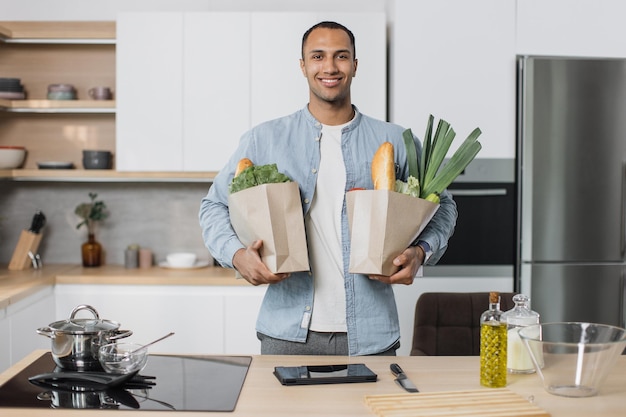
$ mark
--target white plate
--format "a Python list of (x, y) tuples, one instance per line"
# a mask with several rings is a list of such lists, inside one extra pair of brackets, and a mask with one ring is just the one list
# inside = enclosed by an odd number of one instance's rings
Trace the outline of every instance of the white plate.
[(193, 266), (189, 267), (180, 267), (170, 266), (167, 261), (163, 261), (158, 264), (159, 266), (163, 268), (174, 269), (197, 269), (206, 267), (210, 264), (208, 260), (199, 260), (201, 261), (196, 261), (196, 262)]
[(37, 162), (38, 168), (41, 169), (73, 169), (74, 167), (73, 163), (71, 162), (48, 161), (43, 161), (45, 162)]

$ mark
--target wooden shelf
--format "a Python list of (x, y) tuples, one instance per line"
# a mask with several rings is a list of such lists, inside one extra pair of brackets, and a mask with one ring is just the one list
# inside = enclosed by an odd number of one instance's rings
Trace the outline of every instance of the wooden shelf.
[(41, 112), (88, 113), (111, 113), (115, 112), (116, 102), (113, 100), (12, 100), (0, 99), (0, 109), (5, 111), (14, 112)]
[(61, 22), (21, 21), (15, 21), (13, 22), (2, 22), (0, 25), (0, 40), (10, 43), (115, 43), (116, 37), (116, 23), (111, 21), (76, 22), (76, 21)]
[(124, 172), (112, 170), (56, 169), (16, 169), (14, 170), (0, 170), (0, 178), (8, 180), (19, 181), (25, 181), (88, 182), (200, 182), (204, 182), (208, 183), (212, 182), (218, 172)]

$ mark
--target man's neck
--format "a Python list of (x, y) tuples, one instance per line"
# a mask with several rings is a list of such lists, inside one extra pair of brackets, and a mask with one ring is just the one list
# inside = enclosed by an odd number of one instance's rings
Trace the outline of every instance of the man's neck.
[(317, 120), (323, 124), (333, 126), (344, 124), (348, 122), (354, 118), (354, 110), (350, 102), (347, 100), (344, 104), (338, 105), (334, 103), (315, 103), (311, 101), (308, 106), (310, 112)]

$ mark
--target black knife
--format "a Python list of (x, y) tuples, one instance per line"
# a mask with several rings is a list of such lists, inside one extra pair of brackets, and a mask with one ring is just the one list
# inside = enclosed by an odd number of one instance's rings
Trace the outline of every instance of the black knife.
[(406, 375), (402, 369), (398, 364), (394, 363), (389, 366), (391, 371), (396, 377), (395, 382), (403, 388), (408, 392), (415, 393), (419, 391), (415, 385)]

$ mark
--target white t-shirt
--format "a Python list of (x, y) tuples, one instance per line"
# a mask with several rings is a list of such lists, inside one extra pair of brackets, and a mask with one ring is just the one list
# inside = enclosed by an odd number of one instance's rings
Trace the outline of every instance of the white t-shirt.
[(321, 332), (346, 332), (346, 309), (341, 242), (341, 215), (345, 191), (346, 172), (341, 147), (341, 131), (348, 123), (337, 126), (323, 125), (320, 146), (320, 162), (315, 192), (309, 213), (305, 221), (310, 249), (312, 271), (315, 277), (314, 288), (314, 301), (310, 329)]

